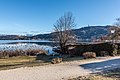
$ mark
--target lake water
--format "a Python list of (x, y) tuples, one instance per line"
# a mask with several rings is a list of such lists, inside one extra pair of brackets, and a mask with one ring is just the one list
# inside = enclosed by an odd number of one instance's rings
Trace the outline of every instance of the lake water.
[(18, 49), (24, 49), (33, 48), (37, 48), (48, 51), (50, 55), (51, 54), (55, 52), (52, 51), (52, 49), (54, 46), (54, 42), (45, 40), (0, 40), (0, 50), (6, 49), (10, 49), (13, 50), (17, 48)]
[(51, 42), (53, 41), (43, 40), (0, 40), (0, 44), (8, 43), (12, 43), (23, 42), (27, 42), (25, 43), (31, 42), (35, 42), (33, 43), (38, 42)]

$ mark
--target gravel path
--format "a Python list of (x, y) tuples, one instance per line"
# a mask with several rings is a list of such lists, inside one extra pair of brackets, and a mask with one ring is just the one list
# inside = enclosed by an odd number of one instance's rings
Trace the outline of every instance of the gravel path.
[(120, 65), (120, 57), (109, 57), (111, 58), (106, 58), (94, 60), (95, 59), (91, 60), (79, 61), (66, 62), (58, 64), (52, 65), (39, 66), (35, 67), (27, 67), (14, 69), (8, 70), (4, 70), (0, 71), (0, 80), (68, 80), (66, 79), (71, 78), (79, 76), (86, 75), (93, 72), (98, 71), (102, 71), (103, 69), (107, 69), (111, 68), (110, 69), (115, 67), (119, 67)]

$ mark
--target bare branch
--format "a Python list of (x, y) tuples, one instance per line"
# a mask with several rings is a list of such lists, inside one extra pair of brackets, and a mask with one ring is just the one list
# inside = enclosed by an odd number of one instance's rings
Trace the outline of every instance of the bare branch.
[(76, 25), (74, 21), (75, 21), (75, 18), (73, 17), (71, 12), (67, 12), (69, 13), (65, 13), (64, 16), (60, 17), (57, 21), (56, 24), (52, 25), (54, 26), (54, 30), (56, 35), (53, 37), (55, 37), (58, 42), (59, 40), (60, 47), (63, 52), (64, 49), (63, 48), (65, 47), (68, 42), (70, 42), (72, 35), (73, 37), (71, 30), (71, 29), (75, 27)]

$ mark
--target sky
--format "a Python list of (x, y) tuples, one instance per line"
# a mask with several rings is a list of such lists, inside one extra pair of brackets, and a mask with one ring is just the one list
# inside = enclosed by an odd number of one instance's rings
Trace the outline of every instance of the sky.
[(75, 28), (79, 28), (84, 27), (89, 25), (93, 26), (94, 25), (98, 26), (99, 25), (113, 25), (116, 20), (115, 19), (119, 17), (120, 17), (120, 0), (0, 0), (0, 34), (30, 34), (28, 33), (36, 34), (40, 33), (41, 34), (53, 32), (53, 24), (55, 24), (57, 19), (67, 12), (72, 12), (74, 17), (75, 17), (75, 21), (77, 25)]

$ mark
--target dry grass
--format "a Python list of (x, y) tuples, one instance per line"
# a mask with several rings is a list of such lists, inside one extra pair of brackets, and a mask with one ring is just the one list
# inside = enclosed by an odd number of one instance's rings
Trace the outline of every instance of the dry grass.
[(117, 78), (104, 77), (104, 76), (99, 75), (96, 75), (88, 77), (89, 80), (117, 80)]
[(49, 64), (48, 62), (46, 63), (43, 61), (38, 60), (40, 61), (36, 61), (36, 57), (34, 56), (18, 56), (16, 57), (7, 58), (3, 59), (0, 59), (0, 70), (12, 69), (17, 68), (24, 67), (28, 67), (39, 66)]
[(118, 80), (120, 80), (120, 68), (116, 68), (111, 70), (105, 71), (101, 72), (103, 73), (99, 73), (97, 74), (105, 77), (109, 77), (114, 79), (114, 78)]
[[(50, 56), (48, 56), (44, 55), (46, 56), (39, 55), (41, 56), (38, 60), (37, 58), (39, 57), (33, 56), (19, 56), (7, 58), (0, 59), (0, 70), (12, 69), (17, 68), (24, 67), (28, 67), (41, 66), (51, 64), (51, 61), (50, 63), (51, 60), (48, 60), (52, 57)], [(79, 61), (83, 62), (86, 61), (84, 62), (88, 61), (93, 60), (95, 59), (83, 59), (83, 58), (78, 56), (70, 57), (68, 55), (64, 55), (63, 62)]]
[(30, 44), (32, 45), (28, 44), (30, 45), (26, 44), (28, 45), (24, 44), (8, 44), (6, 45), (0, 45), (0, 58), (4, 58), (8, 57), (6, 58), (17, 56), (28, 56), (26, 55), (31, 56), (33, 56), (39, 53), (45, 53), (47, 52), (39, 47), (41, 46), (36, 45), (34, 45)]
[(92, 74), (85, 76), (80, 76), (76, 78), (70, 79), (67, 80), (120, 80), (120, 68), (116, 68), (116, 69), (105, 71), (101, 73)]
[(27, 62), (31, 62), (35, 60), (35, 57), (27, 56), (17, 56), (19, 57), (14, 57), (2, 59), (0, 59), (0, 66), (3, 65), (15, 64), (13, 65), (18, 64), (19, 64)]
[(96, 75), (90, 75), (88, 76), (80, 76), (76, 78), (70, 79), (67, 80), (120, 80), (117, 78), (105, 77), (106, 76)]

